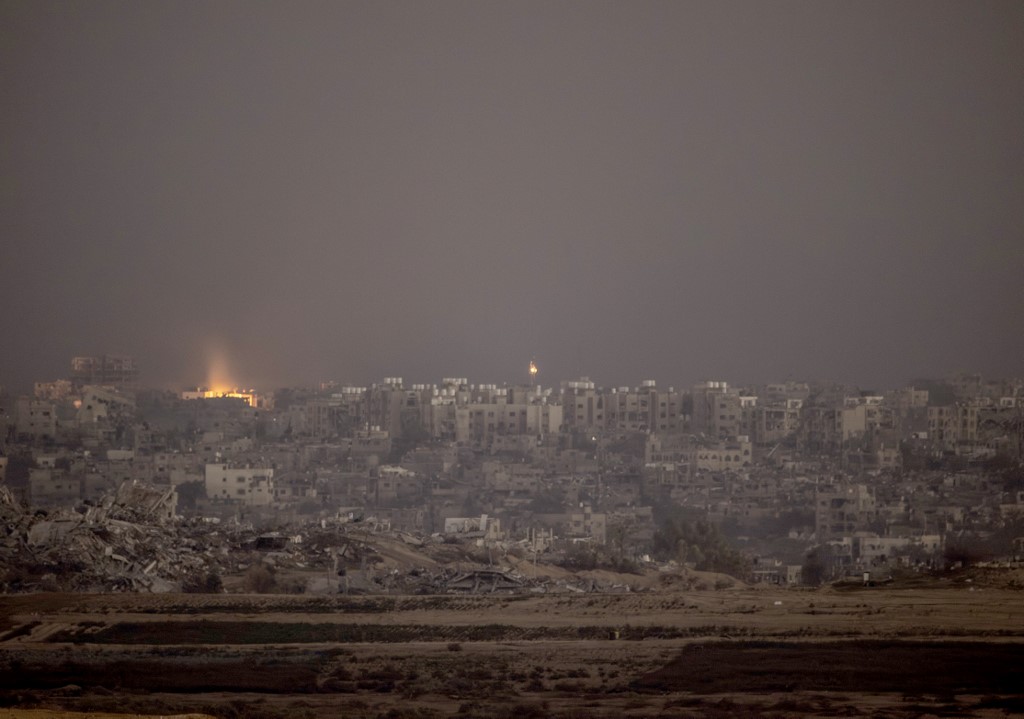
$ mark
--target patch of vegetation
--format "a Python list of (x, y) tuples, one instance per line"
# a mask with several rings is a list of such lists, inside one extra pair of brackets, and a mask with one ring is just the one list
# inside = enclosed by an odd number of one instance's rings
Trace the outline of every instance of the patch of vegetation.
[(260, 594), (266, 594), (273, 593), (277, 588), (277, 580), (273, 568), (263, 564), (255, 564), (246, 571), (243, 583), (244, 588), (249, 592)]
[(204, 575), (201, 574), (188, 577), (182, 584), (182, 591), (185, 593), (208, 594), (219, 594), (224, 591), (223, 582), (219, 574), (215, 572), (210, 572)]
[(674, 505), (658, 510), (657, 527), (653, 539), (653, 555), (661, 561), (673, 560), (683, 563), (692, 563), (697, 570), (719, 572), (743, 579), (749, 574), (749, 561), (736, 549), (730, 546), (725, 538), (714, 524), (704, 520), (688, 521), (682, 511), (674, 511)]

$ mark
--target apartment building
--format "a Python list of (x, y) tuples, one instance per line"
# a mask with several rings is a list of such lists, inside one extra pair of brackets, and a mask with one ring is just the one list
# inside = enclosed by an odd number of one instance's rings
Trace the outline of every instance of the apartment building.
[(273, 503), (275, 495), (274, 470), (270, 468), (246, 466), (234, 467), (226, 463), (213, 463), (205, 465), (205, 485), (207, 498), (235, 502), (247, 506), (268, 506)]

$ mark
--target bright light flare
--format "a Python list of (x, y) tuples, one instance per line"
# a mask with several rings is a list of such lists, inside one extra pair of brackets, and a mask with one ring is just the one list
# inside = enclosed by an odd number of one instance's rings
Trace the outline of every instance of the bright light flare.
[(221, 396), (234, 390), (236, 386), (231, 380), (227, 357), (227, 353), (223, 347), (218, 344), (212, 344), (208, 350), (208, 370), (206, 386), (216, 396)]
[(219, 341), (210, 341), (207, 350), (208, 370), (206, 388), (195, 394), (204, 398), (214, 398), (225, 397), (243, 399), (252, 407), (258, 407), (258, 397), (253, 389), (247, 390), (239, 389), (236, 383), (231, 379), (231, 375), (226, 348)]

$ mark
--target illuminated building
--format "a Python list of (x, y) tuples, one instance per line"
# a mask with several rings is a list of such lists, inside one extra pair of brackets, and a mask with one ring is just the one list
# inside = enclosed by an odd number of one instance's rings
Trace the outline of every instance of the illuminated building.
[(233, 389), (218, 389), (198, 388), (194, 390), (186, 390), (181, 393), (181, 399), (186, 400), (224, 398), (229, 398), (242, 399), (251, 407), (256, 408), (259, 403), (259, 397), (253, 389), (243, 390), (237, 388)]

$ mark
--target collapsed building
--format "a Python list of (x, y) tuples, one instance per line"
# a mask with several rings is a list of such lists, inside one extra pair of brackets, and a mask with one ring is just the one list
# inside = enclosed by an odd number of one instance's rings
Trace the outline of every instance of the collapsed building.
[(125, 482), (97, 503), (84, 503), (72, 509), (29, 512), (21, 508), (7, 488), (0, 487), (0, 519), (5, 529), (0, 545), (0, 566), (5, 590), (35, 589), (63, 589), (77, 591), (115, 591), (119, 590), (168, 591), (180, 589), (182, 578), (207, 566), (211, 548), (181, 535), (175, 512), (177, 497), (174, 489), (157, 488), (135, 482)]

